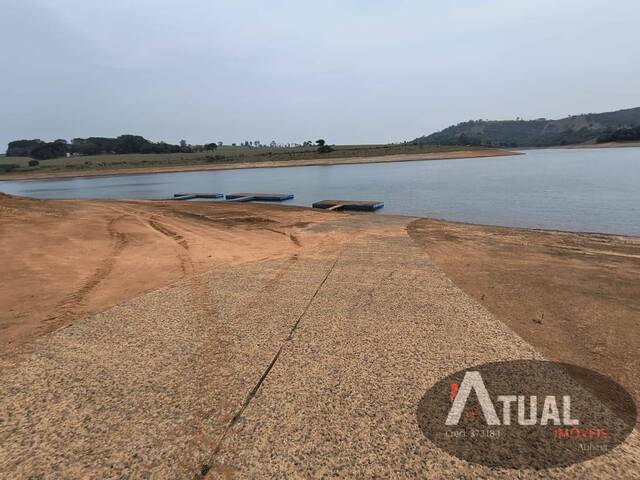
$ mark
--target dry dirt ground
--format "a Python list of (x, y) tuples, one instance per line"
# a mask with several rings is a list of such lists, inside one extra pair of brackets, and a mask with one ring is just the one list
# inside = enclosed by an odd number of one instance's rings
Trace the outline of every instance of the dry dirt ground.
[[(3, 282), (1, 293), (4, 362), (0, 374), (0, 478), (36, 478), (318, 478), (637, 478), (640, 471), (640, 440), (635, 432), (626, 443), (608, 454), (571, 467), (537, 471), (500, 470), (467, 463), (440, 450), (423, 436), (416, 423), (416, 406), (426, 389), (447, 375), (473, 365), (497, 360), (541, 358), (538, 351), (459, 287), (436, 264), (444, 258), (434, 248), (432, 224), (405, 217), (342, 214), (291, 207), (218, 203), (37, 201), (0, 197)], [(445, 236), (440, 243), (458, 243)]]
[[(596, 370), (614, 379), (635, 397), (636, 404), (640, 404), (640, 238), (597, 234), (581, 234), (483, 226), (419, 219), (408, 226), (409, 234), (428, 251), (435, 263), (459, 286), (548, 358)], [(599, 392), (604, 399), (609, 392)]]
[[(299, 236), (304, 236), (303, 229), (310, 223), (321, 223), (332, 217), (309, 209), (238, 206), (218, 202), (213, 209), (205, 202), (139, 202), (45, 201), (0, 195), (0, 261), (2, 265), (3, 287), (0, 291), (0, 358), (3, 363), (12, 362), (20, 352), (28, 352), (34, 339), (67, 325), (75, 319), (104, 309), (127, 299), (217, 266), (270, 259), (295, 254), (300, 248)], [(306, 247), (313, 248), (314, 239), (305, 238)]]

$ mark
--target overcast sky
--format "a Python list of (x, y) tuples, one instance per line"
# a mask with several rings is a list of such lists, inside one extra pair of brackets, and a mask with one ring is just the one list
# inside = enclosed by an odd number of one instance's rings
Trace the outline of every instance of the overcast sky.
[(190, 143), (251, 140), (293, 142), (325, 138), (331, 143), (380, 143), (410, 139), (468, 119), (546, 118), (640, 106), (640, 3), (636, 0), (463, 0), (451, 1), (351, 0), (333, 1), (153, 0), (0, 0), (0, 150), (11, 140), (21, 138), (52, 139), (132, 133), (175, 143), (183, 137)]

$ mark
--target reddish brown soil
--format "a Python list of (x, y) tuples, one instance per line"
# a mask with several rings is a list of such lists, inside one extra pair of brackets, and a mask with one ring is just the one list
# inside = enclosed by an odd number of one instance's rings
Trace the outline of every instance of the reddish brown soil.
[(598, 371), (616, 380), (632, 393), (638, 404), (640, 396), (640, 238), (595, 234), (580, 234), (493, 227), (451, 223), (424, 219), (414, 222), (408, 229), (413, 239), (425, 247), (438, 266), (459, 286), (549, 358)]
[[(92, 312), (99, 311), (135, 296), (221, 264), (252, 261), (292, 254), (300, 248), (300, 238), (304, 238), (304, 226), (331, 218), (331, 213), (292, 208), (280, 208), (262, 205), (233, 204), (205, 202), (143, 202), (45, 201), (0, 195), (0, 264), (2, 268), (3, 287), (0, 291), (0, 364), (13, 361), (17, 353), (29, 351), (29, 344), (38, 338)], [(306, 237), (305, 244), (312, 245), (314, 240)]]

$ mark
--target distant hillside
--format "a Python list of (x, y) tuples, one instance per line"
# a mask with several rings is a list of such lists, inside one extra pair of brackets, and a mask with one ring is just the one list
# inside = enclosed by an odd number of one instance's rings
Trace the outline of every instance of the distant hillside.
[(575, 115), (558, 120), (539, 119), (533, 120), (518, 120), (497, 121), (473, 120), (449, 127), (439, 132), (415, 139), (412, 143), (450, 145), (479, 145), (512, 147), (539, 147), (601, 142), (619, 136), (616, 132), (625, 132), (625, 129), (640, 127), (640, 107), (604, 113)]

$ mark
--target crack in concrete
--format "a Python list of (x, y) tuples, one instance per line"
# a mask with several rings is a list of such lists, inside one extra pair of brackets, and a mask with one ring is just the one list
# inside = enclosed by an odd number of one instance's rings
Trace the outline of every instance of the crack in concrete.
[(222, 434), (211, 456), (210, 461), (201, 465), (199, 472), (195, 475), (194, 480), (201, 480), (205, 478), (213, 466), (213, 458), (220, 452), (223, 443), (228, 433), (239, 420), (244, 412), (251, 402), (277, 362), (286, 345), (293, 340), (293, 337), (301, 322), (320, 291), (333, 271), (340, 257), (342, 252), (340, 252), (322, 280), (319, 284), (314, 293), (307, 303), (303, 311), (292, 326), (288, 336), (283, 341), (269, 364), (255, 385), (249, 392), (242, 405), (232, 418)]

